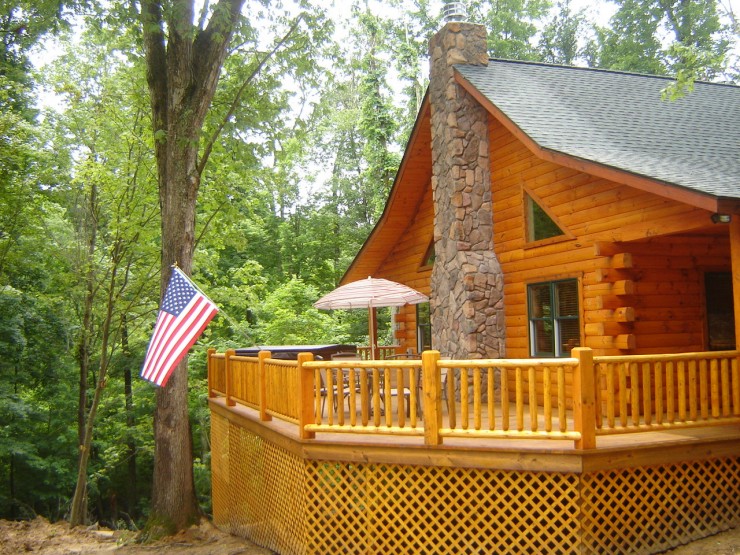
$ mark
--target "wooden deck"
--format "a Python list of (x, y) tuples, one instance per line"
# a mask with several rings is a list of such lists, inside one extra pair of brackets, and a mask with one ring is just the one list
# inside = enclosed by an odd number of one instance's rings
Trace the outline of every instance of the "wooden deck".
[[(367, 553), (371, 554), (548, 553), (658, 553), (740, 524), (740, 412), (737, 352), (688, 354), (651, 360), (578, 357), (545, 361), (362, 361), (344, 362), (271, 360), (267, 355), (249, 359), (210, 352), (209, 363), (214, 521), (222, 528), (283, 554)], [(345, 388), (345, 380), (361, 386)], [(408, 388), (408, 396), (394, 394)]]

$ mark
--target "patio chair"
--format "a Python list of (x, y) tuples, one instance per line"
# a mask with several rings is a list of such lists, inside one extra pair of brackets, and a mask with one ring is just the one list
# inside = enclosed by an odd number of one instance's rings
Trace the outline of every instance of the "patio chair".
[[(357, 373), (354, 384), (350, 383), (349, 376), (343, 369), (339, 369), (342, 375), (342, 394), (349, 407), (349, 396), (360, 392), (359, 373)], [(352, 352), (340, 352), (331, 355), (331, 360), (361, 360), (357, 354)], [(321, 412), (323, 416), (328, 390), (325, 381), (324, 371), (321, 372), (321, 388), (320, 392), (322, 397), (322, 403)], [(339, 395), (339, 389), (340, 385), (337, 382), (332, 385), (333, 391), (334, 411), (338, 410), (337, 402)], [(326, 371), (333, 371), (336, 369), (326, 369)]]
[[(399, 388), (397, 383), (395, 383), (395, 372), (392, 372), (391, 386), (390, 393), (391, 398), (402, 396), (406, 407), (406, 416), (410, 418), (410, 403), (411, 389), (404, 384), (402, 388)], [(416, 354), (409, 348), (406, 353), (397, 354), (388, 356), (387, 359), (419, 359), (419, 355)], [(379, 382), (380, 394), (380, 398), (383, 405), (382, 413), (385, 413), (385, 399), (384, 392), (385, 386), (383, 373), (381, 373)], [(421, 387), (420, 376), (420, 367), (417, 371), (417, 405), (420, 401), (418, 393)], [(417, 414), (420, 414), (420, 407), (416, 406)]]

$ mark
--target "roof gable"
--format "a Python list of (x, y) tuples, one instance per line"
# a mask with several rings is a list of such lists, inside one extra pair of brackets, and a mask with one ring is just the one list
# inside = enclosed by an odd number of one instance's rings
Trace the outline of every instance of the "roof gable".
[(675, 101), (662, 101), (660, 92), (671, 82), (667, 78), (590, 69), (491, 59), (488, 66), (455, 65), (455, 70), (535, 143), (545, 149), (720, 198), (740, 198), (740, 87), (697, 82), (693, 92)]

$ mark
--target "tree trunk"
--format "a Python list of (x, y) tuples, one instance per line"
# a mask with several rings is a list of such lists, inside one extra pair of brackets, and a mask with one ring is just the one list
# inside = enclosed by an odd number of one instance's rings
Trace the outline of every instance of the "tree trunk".
[(124, 368), (124, 384), (125, 406), (126, 413), (128, 476), (126, 487), (126, 510), (129, 516), (134, 518), (138, 501), (138, 491), (137, 476), (135, 430), (136, 422), (133, 407), (132, 376), (132, 366), (133, 362), (129, 348), (127, 319), (124, 313), (122, 319), (121, 335), (122, 351), (125, 359)]
[[(219, 0), (205, 29), (194, 29), (194, 0), (174, 0), (174, 6), (165, 13), (160, 2), (155, 0), (141, 0), (141, 13), (157, 164), (162, 224), (162, 259), (161, 292), (163, 297), (171, 272), (171, 266), (176, 262), (186, 275), (191, 275), (195, 232), (196, 201), (204, 159), (198, 162), (200, 136), (204, 121), (214, 95), (235, 23), (239, 19), (244, 0)], [(171, 532), (183, 529), (196, 520), (199, 514), (195, 495), (192, 462), (192, 442), (189, 423), (187, 357), (174, 370), (165, 387), (157, 389), (154, 422), (155, 448), (151, 515), (149, 525)]]

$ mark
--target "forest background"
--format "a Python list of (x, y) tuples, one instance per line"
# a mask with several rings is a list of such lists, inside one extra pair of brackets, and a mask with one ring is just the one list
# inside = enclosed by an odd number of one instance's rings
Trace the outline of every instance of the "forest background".
[[(117, 1), (0, 0), (0, 291), (0, 518), (67, 518), (77, 478), (78, 459), (93, 393), (106, 376), (88, 468), (88, 517), (114, 528), (142, 526), (150, 511), (154, 445), (154, 387), (138, 377), (160, 300), (160, 211), (150, 105), (137, 4)], [(206, 400), (205, 351), (262, 344), (367, 343), (366, 316), (360, 312), (318, 312), (311, 304), (334, 287), (380, 216), (426, 88), (428, 39), (440, 26), (441, 1), (403, 0), (336, 2), (247, 0), (203, 130), (210, 159), (199, 189), (193, 278), (222, 310), (190, 354), (189, 397), (196, 487), (202, 511), (210, 511), (209, 418)], [(727, 1), (633, 0), (593, 3), (586, 9), (566, 0), (469, 0), (468, 20), (487, 25), (490, 56), (674, 76), (680, 86), (667, 89), (667, 98), (689, 93), (691, 78), (734, 83), (738, 78), (737, 21)], [(386, 316), (385, 343), (393, 343)]]

